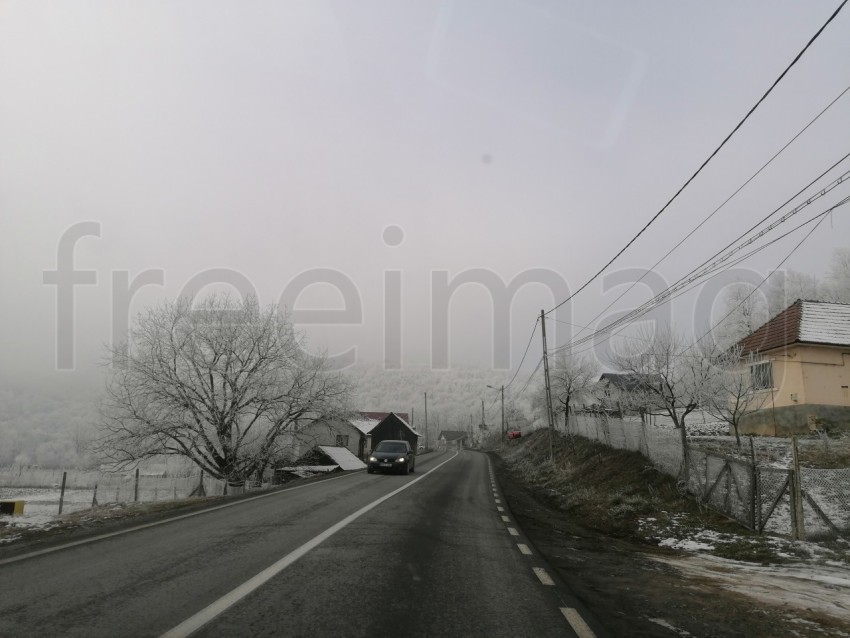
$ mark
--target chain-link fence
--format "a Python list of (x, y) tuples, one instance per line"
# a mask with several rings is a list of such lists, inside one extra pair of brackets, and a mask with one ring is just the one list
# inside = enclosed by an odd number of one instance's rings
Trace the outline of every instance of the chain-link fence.
[[(794, 467), (783, 467), (758, 461), (762, 454), (755, 452), (758, 447), (790, 448), (788, 441), (775, 440), (751, 446), (749, 458), (717, 453), (714, 441), (706, 441), (709, 451), (698, 445), (688, 445), (687, 490), (706, 504), (751, 529), (812, 539), (833, 538), (839, 536), (850, 537), (850, 468), (819, 469), (807, 467), (800, 468), (799, 488), (795, 488)], [(639, 421), (612, 418), (602, 414), (597, 416), (577, 415), (570, 419), (569, 433), (598, 441), (612, 448), (641, 452), (661, 471), (679, 479), (683, 478), (684, 457), (680, 430), (655, 427)], [(790, 451), (778, 455), (790, 461)]]

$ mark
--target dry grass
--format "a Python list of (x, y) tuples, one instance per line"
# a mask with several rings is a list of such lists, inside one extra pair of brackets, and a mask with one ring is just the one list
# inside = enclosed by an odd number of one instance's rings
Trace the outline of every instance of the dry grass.
[[(547, 431), (538, 431), (512, 445), (502, 455), (514, 481), (530, 487), (537, 499), (546, 505), (567, 513), (584, 527), (607, 535), (655, 546), (661, 541), (696, 541), (713, 546), (711, 553), (728, 558), (757, 562), (782, 562), (791, 556), (810, 551), (782, 538), (756, 534), (714, 511), (700, 505), (695, 499), (679, 491), (675, 479), (658, 471), (639, 453), (612, 449), (584, 438), (555, 435), (553, 439), (553, 459), (549, 459), (549, 439)], [(850, 544), (841, 542), (823, 547), (824, 555), (831, 559), (850, 563)]]

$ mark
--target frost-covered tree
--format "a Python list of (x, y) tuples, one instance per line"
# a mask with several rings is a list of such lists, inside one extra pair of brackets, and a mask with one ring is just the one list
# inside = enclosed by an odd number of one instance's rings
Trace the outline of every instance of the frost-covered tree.
[(705, 388), (712, 378), (713, 373), (712, 364), (701, 354), (700, 349), (688, 346), (684, 337), (668, 326), (664, 326), (654, 333), (647, 329), (639, 331), (635, 338), (630, 340), (612, 357), (611, 366), (621, 372), (632, 376), (635, 382), (626, 397), (631, 406), (650, 412), (663, 413), (670, 417), (675, 428), (679, 430), (683, 459), (679, 479), (687, 486), (690, 467), (687, 440), (686, 417), (699, 407)]
[(796, 271), (775, 271), (768, 277), (766, 293), (770, 317), (773, 317), (799, 299), (808, 300), (818, 300), (822, 299), (823, 288), (817, 277)]
[(158, 455), (183, 455), (214, 477), (240, 481), (263, 469), (283, 453), (284, 435), (298, 431), (302, 426), (321, 418), (332, 418), (346, 412), (350, 386), (345, 377), (329, 371), (324, 358), (307, 354), (289, 318), (273, 306), (262, 310), (255, 300), (236, 301), (230, 297), (213, 295), (195, 305), (187, 298), (157, 306), (140, 315), (131, 333), (131, 342), (113, 347), (109, 354), (113, 364), (107, 384), (98, 450), (118, 466), (135, 463), (141, 458)]
[(836, 248), (833, 252), (829, 270), (824, 285), (824, 299), (829, 301), (843, 303), (850, 303), (850, 248)]
[(724, 345), (731, 345), (736, 343), (741, 339), (754, 331), (768, 320), (768, 312), (767, 301), (763, 293), (749, 284), (738, 283), (728, 286), (724, 292), (722, 315), (722, 319), (716, 329), (717, 341)]
[(599, 375), (599, 365), (597, 361), (589, 356), (584, 356), (565, 351), (560, 351), (555, 355), (550, 375), (550, 384), (553, 403), (553, 411), (556, 416), (563, 413), (565, 429), (569, 431), (569, 424), (570, 412), (575, 403), (590, 395), (592, 389)]
[(741, 365), (741, 349), (738, 345), (722, 349), (712, 341), (706, 340), (701, 346), (702, 355), (712, 364), (713, 368), (711, 376), (704, 385), (702, 396), (702, 405), (712, 416), (728, 424), (735, 435), (738, 448), (741, 447), (739, 428), (741, 420), (745, 415), (762, 407), (765, 399), (764, 394), (754, 387), (748, 367)]

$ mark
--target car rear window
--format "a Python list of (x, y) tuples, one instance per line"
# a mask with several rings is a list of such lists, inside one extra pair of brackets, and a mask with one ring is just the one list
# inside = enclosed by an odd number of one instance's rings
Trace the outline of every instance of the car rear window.
[(402, 443), (387, 443), (381, 442), (374, 450), (381, 452), (402, 453), (407, 451), (406, 446)]

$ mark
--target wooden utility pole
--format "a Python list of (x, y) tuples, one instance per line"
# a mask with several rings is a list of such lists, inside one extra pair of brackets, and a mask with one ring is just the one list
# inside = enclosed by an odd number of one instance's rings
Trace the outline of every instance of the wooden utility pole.
[(552, 441), (554, 426), (549, 369), (547, 347), (545, 321), (545, 312), (541, 310), (542, 347), (543, 351), (544, 377), (547, 414), (549, 429), (550, 459), (553, 460), (553, 439)]
[(506, 441), (505, 440), (506, 430), (505, 416), (504, 393), (504, 385), (501, 385), (500, 389), (501, 395), (501, 432), (502, 442)]

